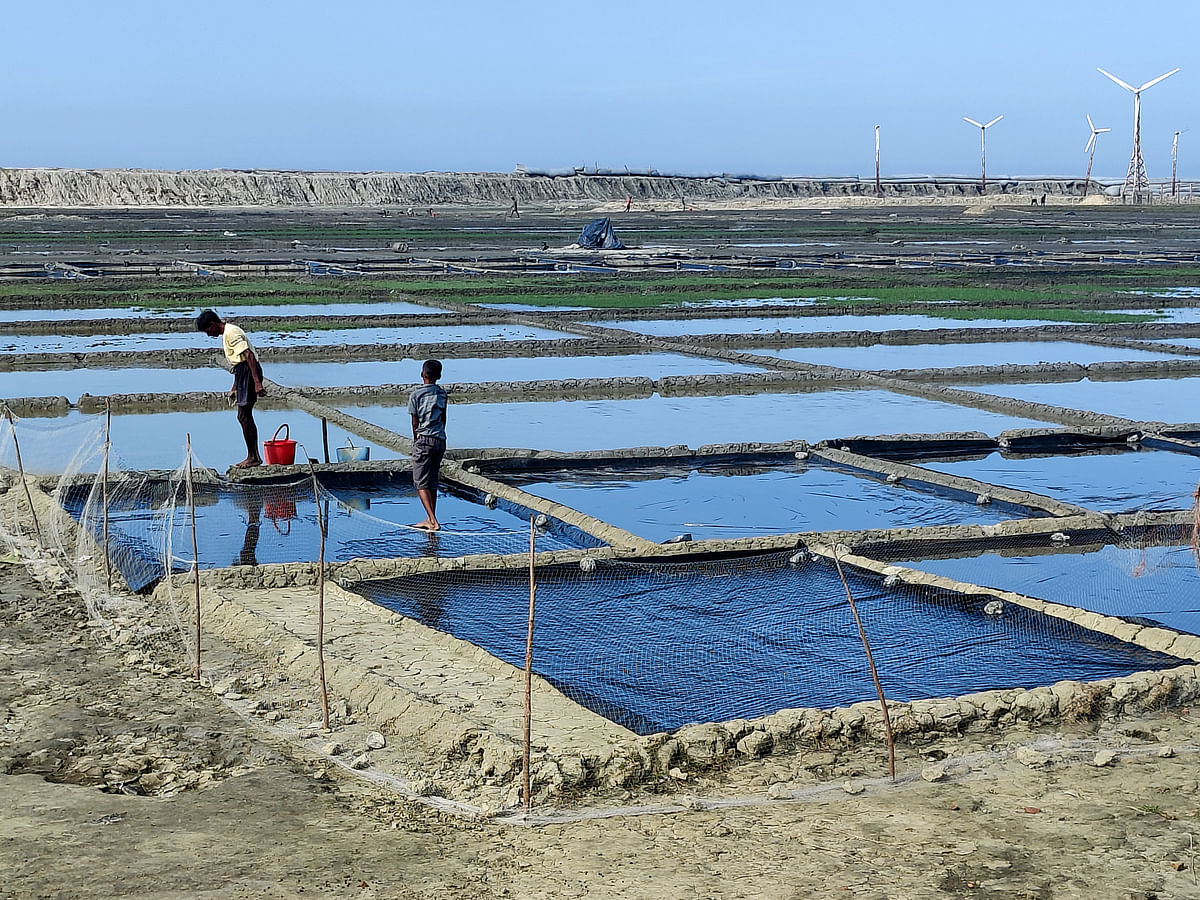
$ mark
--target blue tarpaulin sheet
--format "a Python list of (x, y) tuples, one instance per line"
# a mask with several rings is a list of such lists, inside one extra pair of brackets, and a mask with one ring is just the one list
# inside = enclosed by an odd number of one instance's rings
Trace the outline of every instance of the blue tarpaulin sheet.
[(615, 234), (610, 218), (604, 217), (593, 221), (584, 227), (577, 242), (579, 246), (588, 249), (624, 249), (624, 245)]

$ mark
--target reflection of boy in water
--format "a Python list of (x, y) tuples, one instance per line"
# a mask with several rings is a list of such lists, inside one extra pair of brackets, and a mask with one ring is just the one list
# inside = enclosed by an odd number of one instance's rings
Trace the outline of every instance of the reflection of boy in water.
[(238, 491), (235, 495), (235, 501), (247, 514), (247, 523), (243, 545), (237, 557), (233, 562), (235, 565), (254, 566), (258, 565), (256, 554), (260, 533), (261, 512), (263, 504), (260, 492), (254, 488)]

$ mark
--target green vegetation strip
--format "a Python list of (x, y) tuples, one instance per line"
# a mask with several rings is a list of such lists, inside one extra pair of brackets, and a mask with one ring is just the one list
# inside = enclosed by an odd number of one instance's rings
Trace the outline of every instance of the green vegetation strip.
[[(1127, 291), (1153, 292), (1200, 285), (1200, 269), (1132, 268), (1113, 272), (1062, 273), (960, 272), (897, 273), (888, 275), (836, 272), (777, 274), (773, 272), (662, 275), (630, 273), (570, 276), (532, 273), (518, 276), (462, 276), (306, 281), (283, 279), (166, 279), (154, 282), (104, 284), (34, 281), (0, 284), (0, 296), (10, 308), (22, 299), (48, 306), (79, 307), (139, 306), (154, 309), (176, 309), (209, 305), (227, 307), (246, 305), (287, 306), (397, 300), (407, 296), (436, 303), (510, 303), (549, 308), (572, 306), (606, 309), (669, 307), (685, 303), (736, 300), (806, 299), (828, 307), (880, 306), (926, 312), (922, 304), (940, 304), (936, 314), (949, 318), (1010, 317), (1056, 319), (1066, 321), (1130, 322), (1144, 319), (1105, 313), (1096, 318), (1066, 318), (1066, 307), (1124, 306), (1136, 302)], [(1005, 307), (1017, 308), (1000, 316)]]

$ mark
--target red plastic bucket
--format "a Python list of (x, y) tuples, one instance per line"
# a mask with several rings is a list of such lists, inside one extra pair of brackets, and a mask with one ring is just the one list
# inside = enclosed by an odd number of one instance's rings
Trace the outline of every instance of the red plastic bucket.
[[(271, 440), (264, 441), (263, 446), (265, 463), (271, 465), (292, 465), (295, 459), (296, 441), (289, 439), (290, 430), (288, 424), (284, 423), (277, 430)], [(279, 438), (280, 431), (284, 434), (283, 439)]]

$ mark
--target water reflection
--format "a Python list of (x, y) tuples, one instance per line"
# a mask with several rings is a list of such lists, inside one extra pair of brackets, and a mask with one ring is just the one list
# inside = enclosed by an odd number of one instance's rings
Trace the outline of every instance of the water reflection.
[(246, 491), (235, 494), (235, 504), (246, 513), (247, 519), (242, 548), (233, 561), (233, 565), (258, 566), (257, 549), (260, 536), (261, 518), (263, 507), (261, 495), (254, 491)]

